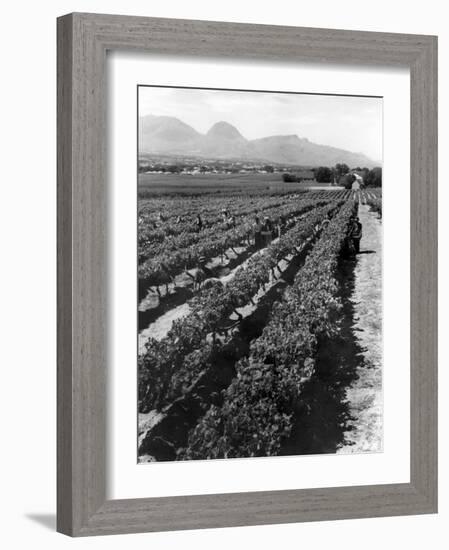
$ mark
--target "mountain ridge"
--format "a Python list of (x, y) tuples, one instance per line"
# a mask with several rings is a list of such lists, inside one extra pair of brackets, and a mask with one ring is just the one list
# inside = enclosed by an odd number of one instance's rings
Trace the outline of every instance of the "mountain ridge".
[(139, 118), (139, 153), (154, 154), (192, 155), (205, 158), (250, 160), (254, 161), (313, 166), (332, 166), (338, 163), (346, 163), (352, 168), (358, 166), (366, 166), (371, 168), (379, 164), (362, 153), (349, 151), (326, 145), (317, 144), (311, 141), (306, 137), (300, 137), (296, 134), (272, 135), (254, 139), (246, 139), (234, 125), (222, 120), (213, 124), (206, 134), (202, 134), (178, 118), (167, 116), (147, 115)]

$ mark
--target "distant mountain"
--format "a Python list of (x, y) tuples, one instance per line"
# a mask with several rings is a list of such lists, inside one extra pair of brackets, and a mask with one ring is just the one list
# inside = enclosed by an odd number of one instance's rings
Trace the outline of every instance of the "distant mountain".
[(332, 147), (314, 143), (305, 138), (301, 138), (296, 135), (278, 135), (252, 140), (247, 140), (236, 127), (224, 121), (216, 122), (206, 134), (201, 134), (189, 125), (174, 117), (148, 115), (140, 118), (139, 123), (139, 153), (155, 154), (192, 155), (205, 158), (247, 160), (309, 166), (332, 166), (338, 163), (346, 163), (351, 167), (362, 166), (373, 167), (376, 163), (366, 155)]
[(212, 139), (235, 140), (242, 140), (246, 141), (238, 130), (232, 125), (223, 121), (221, 121), (214, 124), (207, 133), (207, 137)]
[(169, 152), (174, 149), (177, 150), (190, 149), (202, 140), (203, 136), (193, 128), (175, 117), (148, 115), (139, 119), (139, 131), (140, 147), (141, 151), (148, 151)]
[(247, 158), (250, 156), (249, 147), (249, 143), (233, 125), (222, 121), (214, 124), (203, 138), (201, 144), (201, 153), (203, 156), (217, 158)]

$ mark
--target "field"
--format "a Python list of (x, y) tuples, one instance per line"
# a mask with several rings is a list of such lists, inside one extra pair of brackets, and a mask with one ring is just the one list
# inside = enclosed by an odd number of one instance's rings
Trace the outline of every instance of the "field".
[[(379, 190), (348, 191), (331, 187), (309, 191), (306, 185), (282, 183), (277, 174), (239, 174), (234, 177), (215, 175), (182, 177), (165, 175), (141, 175), (139, 191), (138, 269), (139, 287), (139, 462), (323, 453), (376, 451), (381, 449), (381, 249), (381, 194)], [(365, 227), (360, 254), (355, 256), (347, 231), (357, 214)], [(259, 233), (254, 217), (270, 220)]]
[(280, 173), (273, 173), (219, 174), (178, 175), (174, 174), (141, 173), (139, 177), (140, 197), (160, 195), (181, 194), (186, 195), (205, 194), (253, 193), (291, 192), (299, 189), (303, 190), (314, 182), (308, 181), (300, 183), (284, 183)]

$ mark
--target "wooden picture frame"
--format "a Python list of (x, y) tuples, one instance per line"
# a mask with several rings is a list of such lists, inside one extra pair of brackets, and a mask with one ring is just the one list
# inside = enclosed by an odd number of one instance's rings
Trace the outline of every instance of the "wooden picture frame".
[[(437, 37), (430, 36), (271, 26), (75, 13), (58, 18), (58, 449), (57, 530), (75, 536), (236, 526), (430, 513), (437, 512)], [(409, 67), (411, 76), (411, 408), (411, 483), (120, 500), (106, 500), (106, 404), (105, 385), (108, 360), (106, 341), (107, 288), (105, 284), (107, 236), (106, 209), (106, 92), (105, 63), (107, 50), (133, 50), (139, 52), (179, 54), (207, 57), (373, 64)]]

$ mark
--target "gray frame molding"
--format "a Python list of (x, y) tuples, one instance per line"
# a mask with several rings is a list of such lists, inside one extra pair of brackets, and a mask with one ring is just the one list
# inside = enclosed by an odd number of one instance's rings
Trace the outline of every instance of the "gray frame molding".
[[(430, 36), (271, 26), (75, 13), (58, 18), (58, 445), (57, 530), (75, 536), (171, 530), (431, 513), (437, 511), (437, 37)], [(105, 61), (107, 49), (183, 55), (374, 64), (409, 67), (411, 72), (411, 483), (335, 488), (120, 500), (106, 501), (105, 445), (106, 431), (106, 322), (107, 308), (106, 265), (107, 221)]]

